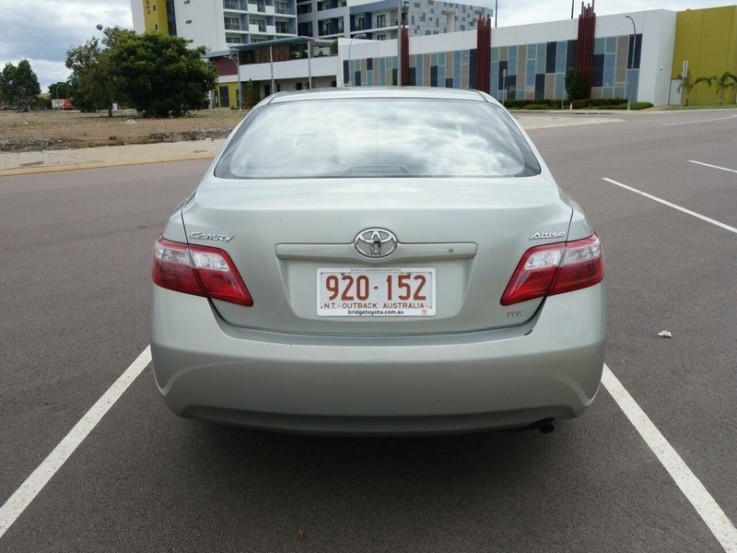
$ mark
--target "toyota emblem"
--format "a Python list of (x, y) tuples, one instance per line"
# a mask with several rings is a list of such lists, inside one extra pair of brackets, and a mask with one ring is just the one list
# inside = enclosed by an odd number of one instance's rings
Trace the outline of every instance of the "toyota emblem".
[(354, 245), (356, 249), (361, 255), (372, 258), (380, 258), (388, 256), (396, 250), (398, 244), (397, 239), (393, 233), (385, 229), (379, 228), (371, 228), (362, 231), (357, 235), (354, 241)]

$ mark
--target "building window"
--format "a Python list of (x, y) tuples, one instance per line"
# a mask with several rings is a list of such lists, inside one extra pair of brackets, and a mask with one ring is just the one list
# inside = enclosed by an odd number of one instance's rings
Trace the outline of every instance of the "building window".
[(361, 17), (357, 19), (357, 26), (356, 24), (357, 30), (363, 30), (364, 28), (364, 19), (365, 18)]
[(381, 28), (386, 26), (386, 16), (387, 15), (383, 14), (377, 16), (377, 28)]
[(191, 24), (192, 22), (192, 20), (187, 20), (186, 19), (185, 24)]
[(386, 40), (386, 34), (380, 34), (378, 35), (377, 36), (377, 40)]
[(240, 22), (240, 18), (236, 17), (230, 17), (226, 16), (224, 20), (224, 25), (226, 30), (241, 30)]

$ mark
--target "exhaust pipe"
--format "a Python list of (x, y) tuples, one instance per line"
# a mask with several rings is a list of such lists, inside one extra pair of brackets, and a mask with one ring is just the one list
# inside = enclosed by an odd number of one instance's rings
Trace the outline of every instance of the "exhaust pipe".
[(546, 421), (541, 421), (542, 423), (539, 427), (539, 431), (543, 434), (547, 434), (551, 433), (555, 430), (555, 426), (551, 423), (553, 419), (550, 419)]

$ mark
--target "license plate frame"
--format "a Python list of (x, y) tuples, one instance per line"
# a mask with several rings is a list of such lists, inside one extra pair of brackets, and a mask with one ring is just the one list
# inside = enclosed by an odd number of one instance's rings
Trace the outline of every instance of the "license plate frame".
[(379, 317), (432, 317), (436, 315), (436, 269), (432, 267), (322, 267), (317, 269), (317, 316), (324, 317), (370, 318)]

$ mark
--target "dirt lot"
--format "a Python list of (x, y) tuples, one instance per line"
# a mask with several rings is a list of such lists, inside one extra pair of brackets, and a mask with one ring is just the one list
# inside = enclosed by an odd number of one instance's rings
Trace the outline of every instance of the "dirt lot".
[(135, 111), (117, 111), (111, 119), (104, 113), (85, 113), (53, 110), (24, 113), (12, 111), (0, 111), (0, 152), (15, 152), (93, 147), (109, 145), (139, 144), (225, 137), (243, 117), (247, 113), (228, 109), (214, 109), (195, 112), (191, 116), (175, 119), (145, 119), (138, 116)]

